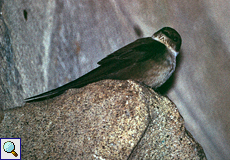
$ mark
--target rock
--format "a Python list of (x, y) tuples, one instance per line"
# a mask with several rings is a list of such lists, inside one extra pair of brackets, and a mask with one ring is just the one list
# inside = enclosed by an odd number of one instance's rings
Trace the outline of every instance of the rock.
[(4, 118), (4, 113), (2, 109), (0, 107), (0, 124)]
[(28, 103), (22, 107), (4, 111), (4, 119), (0, 125), (0, 137), (22, 138), (22, 159), (120, 159), (179, 159), (205, 159), (205, 155), (202, 149), (186, 131), (184, 126), (184, 122), (175, 105), (167, 98), (159, 95), (151, 89), (132, 81), (104, 80), (91, 84), (79, 89), (70, 89), (63, 94), (55, 98), (39, 102)]
[(23, 105), (23, 99), (60, 86), (75, 79), (96, 67), (98, 61), (107, 55), (140, 37), (150, 36), (157, 30), (165, 26), (174, 27), (181, 35), (183, 41), (181, 51), (177, 59), (178, 64), (170, 85), (166, 85), (167, 96), (174, 102), (185, 120), (186, 126), (190, 132), (203, 147), (208, 159), (229, 159), (230, 155), (230, 112), (229, 108), (230, 102), (230, 87), (229, 83), (230, 71), (229, 55), (230, 51), (230, 24), (227, 20), (230, 16), (230, 3), (224, 0), (186, 1), (171, 1), (137, 0), (128, 1), (120, 0), (95, 1), (89, 0), (70, 0), (66, 1), (42, 0), (38, 1), (30, 0), (0, 0), (0, 77), (0, 108), (7, 109)]

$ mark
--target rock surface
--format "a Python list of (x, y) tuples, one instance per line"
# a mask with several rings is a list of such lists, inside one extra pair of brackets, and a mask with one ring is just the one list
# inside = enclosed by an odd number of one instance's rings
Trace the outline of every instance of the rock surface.
[[(165, 26), (173, 27), (181, 34), (183, 42), (181, 51), (178, 56), (176, 72), (172, 78), (173, 85), (166, 95), (176, 104), (185, 121), (186, 127), (193, 136), (203, 147), (208, 159), (229, 159), (230, 155), (230, 112), (229, 108), (230, 102), (230, 87), (229, 83), (230, 75), (230, 65), (229, 61), (230, 49), (230, 21), (229, 2), (222, 0), (165, 1), (147, 0), (134, 0), (130, 1), (118, 0), (109, 0), (102, 2), (95, 0), (42, 0), (38, 1), (30, 0), (4, 0), (0, 0), (0, 99), (0, 108), (7, 109), (23, 105), (23, 99), (49, 90), (62, 85), (81, 76), (96, 67), (99, 60), (108, 54), (141, 37), (151, 36), (156, 31)], [(166, 91), (171, 87), (167, 86)]]
[(0, 137), (12, 137), (16, 138), (20, 137), (22, 141), (22, 159), (120, 159), (206, 159), (202, 148), (186, 133), (183, 120), (174, 104), (167, 98), (159, 95), (151, 89), (140, 85), (132, 81), (122, 81), (104, 80), (79, 89), (72, 89), (57, 97), (52, 99), (39, 102), (28, 103), (24, 107), (12, 109), (4, 111), (4, 118), (0, 125)]

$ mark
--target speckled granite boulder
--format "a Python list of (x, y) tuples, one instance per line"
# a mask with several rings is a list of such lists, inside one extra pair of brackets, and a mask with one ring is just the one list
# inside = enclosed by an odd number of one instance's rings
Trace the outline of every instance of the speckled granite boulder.
[(132, 81), (121, 81), (106, 80), (91, 84), (83, 88), (69, 90), (60, 96), (49, 100), (39, 102), (29, 103), (22, 107), (4, 111), (4, 118), (0, 125), (0, 137), (20, 137), (22, 140), (22, 158), (25, 159), (118, 159), (206, 159), (202, 149), (185, 131), (184, 122), (177, 109), (173, 103), (165, 97), (159, 95), (151, 89), (140, 85)]

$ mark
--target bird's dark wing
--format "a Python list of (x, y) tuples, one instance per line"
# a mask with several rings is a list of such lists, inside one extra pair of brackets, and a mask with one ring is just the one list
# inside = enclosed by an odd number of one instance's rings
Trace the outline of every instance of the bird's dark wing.
[(158, 58), (156, 57), (160, 54), (158, 53), (165, 51), (166, 47), (165, 45), (159, 42), (154, 40), (150, 37), (146, 37), (148, 38), (142, 38), (135, 41), (114, 52), (98, 62), (99, 65), (105, 65), (119, 61), (127, 61), (125, 60), (131, 61), (129, 60), (133, 61), (134, 60), (136, 62), (145, 60), (149, 58)]
[(165, 45), (159, 42), (154, 40), (150, 37), (146, 38), (139, 39), (118, 50), (111, 54), (106, 57), (97, 63), (100, 65), (100, 66), (86, 74), (77, 79), (57, 88), (29, 98), (25, 99), (26, 102), (37, 101), (44, 100), (45, 99), (54, 97), (61, 94), (67, 90), (67, 89), (74, 88), (79, 88), (91, 83), (104, 79), (109, 79), (111, 74), (116, 72), (129, 66), (139, 62), (144, 61), (150, 58), (155, 58), (166, 49)]

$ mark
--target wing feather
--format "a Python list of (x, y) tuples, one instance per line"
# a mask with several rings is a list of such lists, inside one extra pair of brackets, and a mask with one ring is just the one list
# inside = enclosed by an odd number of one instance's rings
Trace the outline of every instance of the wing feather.
[(84, 75), (77, 79), (57, 88), (29, 98), (25, 99), (26, 102), (35, 101), (39, 101), (45, 99), (54, 97), (61, 94), (66, 90), (72, 88), (79, 88), (91, 83), (104, 79), (109, 79), (111, 74), (116, 73), (116, 72), (136, 63), (147, 60), (150, 58), (155, 59), (157, 59), (158, 55), (162, 53), (166, 49), (165, 45), (159, 42), (154, 40), (150, 37), (146, 38), (139, 39), (116, 51), (106, 57), (97, 63), (101, 66), (97, 68)]

